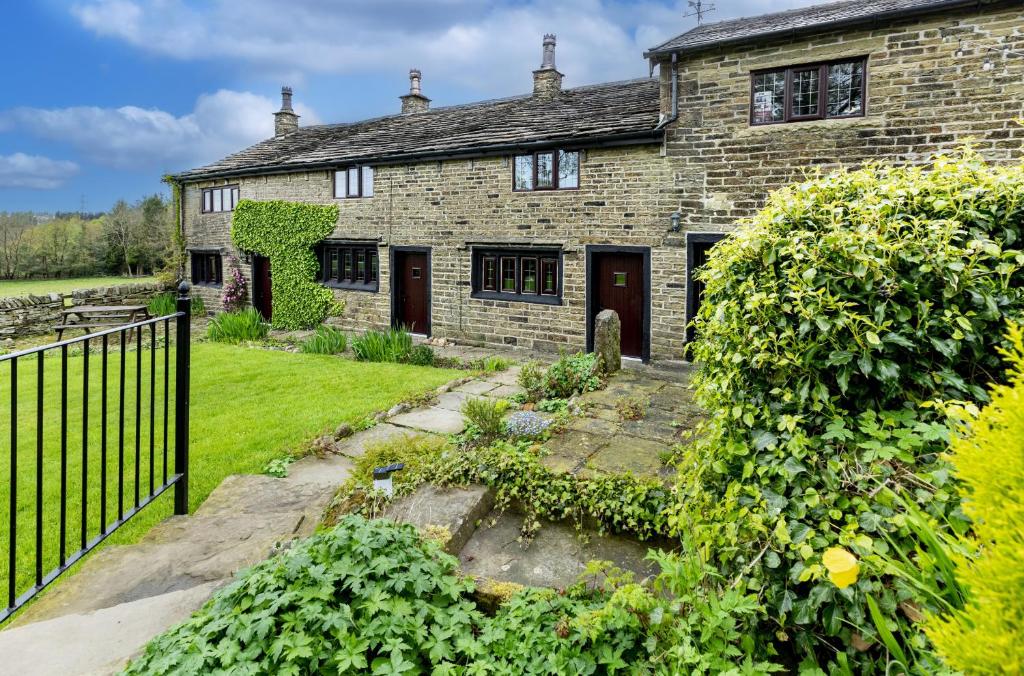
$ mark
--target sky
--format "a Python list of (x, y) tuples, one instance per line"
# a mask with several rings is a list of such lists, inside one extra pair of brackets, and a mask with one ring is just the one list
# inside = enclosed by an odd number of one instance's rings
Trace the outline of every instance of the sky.
[[(697, 25), (685, 0), (211, 0), (6, 0), (0, 31), (0, 58), (6, 65), (0, 89), (0, 211), (107, 211), (119, 198), (131, 202), (165, 190), (160, 176), (209, 163), (273, 135), (273, 112), (279, 109), (281, 85), (292, 86), (300, 124), (349, 121), (397, 113), (413, 66), (423, 72), (423, 90), (435, 107), (530, 92), (533, 70), (540, 65), (543, 33), (558, 35), (556, 61), (567, 87), (648, 75), (642, 51)], [(706, 22), (812, 5), (817, 0), (715, 0)]]

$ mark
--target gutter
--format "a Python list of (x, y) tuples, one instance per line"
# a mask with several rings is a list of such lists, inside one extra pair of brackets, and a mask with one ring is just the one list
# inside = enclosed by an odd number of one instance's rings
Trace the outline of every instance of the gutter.
[(836, 29), (876, 24), (884, 20), (918, 17), (951, 9), (970, 8), (980, 9), (985, 6), (993, 6), (1018, 4), (1019, 0), (1007, 2), (987, 2), (983, 0), (948, 0), (944, 2), (923, 7), (893, 10), (855, 18), (841, 19), (800, 27), (767, 32), (735, 38), (719, 40), (689, 47), (669, 48), (656, 47), (644, 52), (644, 57), (650, 59), (671, 54), (689, 54), (760, 41), (800, 36), (825, 32)]
[(264, 175), (274, 175), (335, 169), (347, 164), (370, 164), (377, 166), (407, 164), (416, 162), (479, 158), (511, 154), (559, 145), (582, 149), (654, 144), (658, 143), (662, 135), (662, 123), (645, 131), (598, 137), (576, 143), (572, 138), (487, 146), (465, 151), (433, 151), (387, 156), (367, 156), (291, 165), (262, 165), (230, 170), (205, 172), (201, 174), (182, 173), (173, 177), (182, 183), (194, 183), (209, 179)]

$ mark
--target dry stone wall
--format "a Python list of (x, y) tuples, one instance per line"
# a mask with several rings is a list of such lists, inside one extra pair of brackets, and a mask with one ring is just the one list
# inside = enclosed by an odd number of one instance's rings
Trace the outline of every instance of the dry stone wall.
[(53, 333), (53, 327), (60, 322), (62, 312), (66, 307), (78, 305), (107, 305), (146, 304), (151, 298), (167, 290), (159, 284), (147, 283), (145, 284), (131, 284), (75, 290), (70, 293), (53, 293), (41, 296), (34, 295), (0, 298), (0, 339)]

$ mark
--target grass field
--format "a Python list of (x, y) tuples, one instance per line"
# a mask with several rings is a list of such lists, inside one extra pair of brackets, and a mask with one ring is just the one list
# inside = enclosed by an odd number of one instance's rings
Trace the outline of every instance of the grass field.
[[(299, 354), (198, 342), (192, 349), (191, 446), (190, 507), (193, 511), (228, 474), (260, 472), (267, 461), (344, 422), (351, 423), (459, 376), (459, 372), (407, 365), (362, 363), (330, 356)], [(21, 358), (18, 365), (17, 546), (17, 585), (19, 594), (31, 586), (35, 567), (36, 417), (37, 358)], [(60, 468), (60, 355), (44, 359), (43, 490), (44, 574), (57, 565), (59, 544)], [(70, 357), (67, 426), (67, 554), (78, 551), (81, 519), (84, 359), (79, 355)], [(101, 499), (101, 361), (95, 345), (89, 359), (88, 472), (87, 530), (90, 538), (99, 531)], [(11, 363), (0, 364), (0, 607), (6, 606), (9, 530)], [(120, 352), (115, 348), (108, 363), (107, 488), (107, 523), (117, 519), (118, 436)], [(136, 443), (135, 388), (138, 352), (129, 347), (125, 362), (125, 510), (133, 507)], [(141, 498), (148, 496), (150, 467), (150, 352), (148, 338), (142, 356), (139, 428), (139, 481)], [(138, 540), (151, 526), (171, 514), (173, 490), (169, 490), (106, 542), (126, 543)], [(161, 485), (163, 470), (163, 347), (156, 351), (153, 445), (155, 485)], [(168, 455), (173, 464), (173, 404), (168, 434)], [(173, 372), (174, 350), (172, 346), (168, 362)], [(173, 403), (173, 373), (169, 385)]]
[(26, 295), (30, 294), (37, 295), (52, 293), (69, 293), (74, 290), (134, 283), (147, 283), (155, 281), (155, 277), (87, 277), (85, 278), (54, 279), (8, 280), (0, 280), (0, 298)]

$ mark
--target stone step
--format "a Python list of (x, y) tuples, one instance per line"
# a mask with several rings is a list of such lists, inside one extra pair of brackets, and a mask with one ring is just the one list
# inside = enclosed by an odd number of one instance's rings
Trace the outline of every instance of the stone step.
[(473, 485), (462, 488), (442, 488), (425, 484), (408, 496), (396, 500), (385, 510), (385, 517), (400, 523), (409, 523), (422, 530), (432, 527), (446, 528), (450, 536), (444, 547), (449, 553), (457, 555), (471, 538), (480, 520), (490, 512), (494, 504), (494, 491), (487, 486)]
[(0, 653), (3, 657), (2, 673), (24, 676), (68, 676), (80, 674), (101, 675), (118, 673), (130, 658), (138, 654), (151, 638), (185, 619), (203, 604), (225, 580), (220, 580), (90, 612), (71, 614), (0, 632)]

